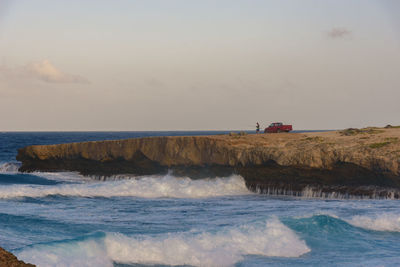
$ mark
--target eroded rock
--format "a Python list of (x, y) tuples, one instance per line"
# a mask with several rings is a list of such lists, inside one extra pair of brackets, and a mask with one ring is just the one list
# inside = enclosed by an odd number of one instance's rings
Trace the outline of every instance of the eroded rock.
[(102, 141), (40, 146), (31, 146), (20, 149), (17, 158), (23, 163), (19, 171), (77, 171), (83, 174), (108, 176), (118, 174), (127, 174), (146, 175), (167, 173), (170, 169), (176, 174), (195, 178), (221, 176), (237, 173), (243, 175), (250, 190), (258, 190), (272, 187), (286, 189), (298, 192), (308, 187), (324, 191), (338, 190), (345, 194), (360, 194), (369, 191), (400, 189), (400, 129), (396, 128), (385, 129), (381, 128), (365, 131), (352, 135), (344, 135), (340, 132), (296, 133), (245, 135), (228, 135), (142, 138), (110, 141)]

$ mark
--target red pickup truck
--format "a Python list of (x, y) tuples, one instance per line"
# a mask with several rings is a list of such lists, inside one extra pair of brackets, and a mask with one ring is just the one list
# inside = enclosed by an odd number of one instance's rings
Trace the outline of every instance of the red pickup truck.
[(292, 131), (292, 125), (282, 125), (284, 124), (280, 122), (270, 123), (269, 127), (265, 128), (264, 133), (273, 133), (288, 132)]

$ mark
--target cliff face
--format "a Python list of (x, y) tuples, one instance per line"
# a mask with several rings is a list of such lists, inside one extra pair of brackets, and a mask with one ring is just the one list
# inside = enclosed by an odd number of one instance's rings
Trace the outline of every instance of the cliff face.
[(170, 169), (177, 173), (198, 177), (210, 175), (225, 175), (233, 171), (243, 175), (249, 187), (254, 190), (273, 186), (280, 187), (289, 185), (297, 191), (311, 185), (320, 188), (327, 186), (332, 190), (332, 185), (339, 191), (338, 187), (343, 185), (347, 187), (372, 186), (400, 188), (400, 129), (368, 129), (358, 132), (333, 132), (277, 134), (200, 136), (192, 137), (162, 137), (78, 143), (42, 146), (32, 146), (20, 149), (17, 157), (22, 163), (21, 171), (32, 171), (36, 170), (49, 171), (69, 170), (89, 174), (108, 175), (125, 173), (142, 174), (162, 173)]

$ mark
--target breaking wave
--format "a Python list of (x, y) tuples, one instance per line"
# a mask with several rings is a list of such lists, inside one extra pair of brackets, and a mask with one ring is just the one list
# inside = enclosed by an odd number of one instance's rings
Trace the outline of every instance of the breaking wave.
[(91, 237), (83, 240), (64, 242), (45, 245), (38, 245), (21, 251), (17, 256), (23, 260), (42, 266), (113, 266), (114, 262), (121, 263), (181, 265), (202, 266), (231, 266), (240, 261), (247, 255), (259, 255), (267, 257), (298, 257), (311, 251), (304, 242), (290, 229), (281, 223), (278, 219), (274, 218), (265, 222), (226, 228), (214, 233), (208, 232), (190, 232), (165, 234), (153, 237), (130, 237), (117, 233), (108, 233), (96, 238)]
[(0, 173), (17, 173), (19, 168), (21, 165), (20, 163), (10, 162), (6, 162), (4, 163), (0, 163)]
[(346, 220), (346, 221), (354, 226), (366, 229), (378, 231), (385, 231), (400, 232), (400, 214), (384, 213), (370, 216), (362, 215), (354, 216), (350, 219)]
[(84, 197), (131, 197), (154, 198), (200, 198), (237, 195), (246, 195), (251, 193), (246, 187), (244, 179), (240, 176), (236, 175), (224, 178), (194, 180), (187, 178), (179, 178), (169, 175), (161, 177), (150, 176), (133, 179), (99, 182), (89, 182), (77, 184), (59, 184), (52, 186), (28, 185), (16, 185), (4, 186), (0, 188), (0, 198), (37, 197), (44, 197), (54, 195)]
[[(29, 173), (29, 174), (45, 178), (51, 180), (63, 181), (70, 182), (75, 182), (88, 181), (92, 180), (92, 178), (85, 176), (78, 174), (80, 173), (74, 172), (42, 172), (36, 171)], [(24, 173), (20, 173), (19, 170), (20, 166), (21, 168), (21, 163), (17, 162), (3, 162), (1, 163), (0, 164), (0, 174), (26, 174)]]
[(335, 220), (348, 224), (354, 227), (361, 228), (369, 230), (379, 231), (400, 232), (400, 214), (389, 213), (385, 213), (369, 215), (358, 215), (350, 217), (344, 216), (346, 217), (339, 216), (333, 213), (329, 212), (324, 212), (320, 213), (300, 216), (292, 217), (298, 219), (311, 219), (324, 218), (324, 221)]

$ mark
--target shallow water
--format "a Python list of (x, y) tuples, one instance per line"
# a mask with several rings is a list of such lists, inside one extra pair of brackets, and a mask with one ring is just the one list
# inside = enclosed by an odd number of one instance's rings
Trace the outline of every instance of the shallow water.
[(135, 137), (154, 135), (168, 135), (172, 133), (4, 133), (0, 135), (0, 246), (10, 250), (23, 260), (43, 266), (139, 266), (146, 265), (167, 266), (171, 265), (216, 266), (370, 266), (398, 266), (400, 262), (400, 209), (398, 200), (346, 200), (280, 197), (275, 197), (251, 193), (245, 187), (243, 178), (236, 176), (213, 179), (191, 180), (185, 177), (161, 176), (132, 177), (120, 176), (108, 181), (99, 181), (73, 173), (18, 173), (18, 163), (14, 160), (17, 148), (32, 144), (42, 144)]

